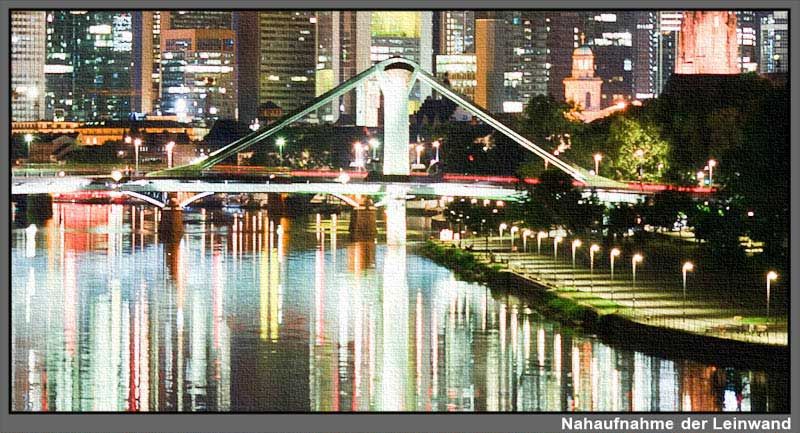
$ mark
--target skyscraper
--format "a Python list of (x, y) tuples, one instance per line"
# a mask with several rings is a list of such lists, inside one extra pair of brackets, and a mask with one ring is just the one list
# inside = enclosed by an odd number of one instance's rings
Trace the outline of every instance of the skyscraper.
[(51, 118), (80, 121), (100, 119), (117, 119), (128, 118), (131, 112), (132, 87), (131, 82), (132, 45), (131, 14), (123, 11), (60, 11), (47, 11), (47, 39), (45, 72), (46, 76), (45, 117)]
[(227, 119), (235, 119), (237, 102), (235, 36), (232, 30), (224, 29), (171, 29), (162, 31), (161, 46), (162, 68), (162, 78), (161, 108), (164, 113), (177, 116), (179, 121), (187, 121), (197, 118), (209, 120), (218, 118)]
[(789, 70), (789, 52), (788, 11), (774, 11), (761, 18), (760, 35), (761, 35), (760, 46), (760, 59), (759, 72), (764, 73), (787, 73)]
[(759, 53), (758, 39), (759, 35), (759, 23), (755, 11), (736, 11), (737, 23), (737, 31), (738, 59), (741, 72), (754, 72), (758, 71)]
[(681, 26), (683, 14), (679, 11), (659, 11), (657, 23), (657, 38), (658, 36), (656, 63), (656, 74), (655, 91), (656, 95), (660, 95), (666, 85), (667, 81), (674, 71), (677, 55), (677, 49), (679, 34)]
[(269, 11), (237, 11), (235, 21), (236, 29), (243, 45), (240, 50), (241, 87), (247, 91), (240, 93), (241, 120), (249, 122), (254, 119), (259, 106), (268, 102), (276, 104), (286, 113), (303, 106), (316, 97), (317, 53), (317, 17), (314, 11), (296, 11), (273, 10)]
[(45, 76), (44, 72), (46, 32), (45, 24), (46, 16), (45, 12), (39, 11), (12, 11), (11, 16), (11, 98), (12, 108), (11, 113), (12, 121), (30, 121), (45, 119)]
[(503, 111), (503, 102), (505, 98), (504, 85), (504, 73), (506, 69), (505, 42), (503, 33), (504, 25), (503, 20), (497, 17), (494, 12), (485, 12), (476, 17), (476, 85), (474, 102), (479, 106), (492, 113), (499, 113)]
[(468, 53), (474, 53), (475, 11), (458, 10), (456, 11), (441, 11), (435, 12), (439, 28), (438, 48), (437, 53), (445, 55), (456, 55)]
[(161, 26), (161, 11), (136, 11), (132, 13), (133, 49), (133, 62), (132, 79), (134, 91), (132, 104), (134, 112), (142, 114), (160, 113), (161, 87), (161, 55), (160, 48)]
[(738, 74), (740, 70), (738, 51), (736, 15), (734, 12), (722, 11), (686, 11), (684, 13), (675, 72), (683, 74)]

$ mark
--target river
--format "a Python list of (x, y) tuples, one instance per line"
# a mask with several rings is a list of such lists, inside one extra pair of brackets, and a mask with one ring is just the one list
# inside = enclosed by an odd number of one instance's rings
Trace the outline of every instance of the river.
[(33, 228), (18, 220), (12, 228), (12, 409), (16, 411), (201, 411), (232, 412), (387, 411), (777, 411), (788, 410), (783, 374), (701, 363), (679, 356), (663, 357), (609, 345), (593, 335), (546, 318), (524, 300), (478, 284), (458, 281), (452, 272), (415, 253), (415, 245), (428, 234), (429, 218), (409, 218), (409, 245), (391, 248), (381, 241), (353, 242), (347, 232), (346, 215), (338, 217), (338, 234), (332, 235), (330, 216), (322, 216), (319, 227), (315, 216), (272, 218), (266, 211), (224, 211), (186, 211), (183, 223), (167, 233), (153, 209), (140, 206), (55, 203), (52, 217)]

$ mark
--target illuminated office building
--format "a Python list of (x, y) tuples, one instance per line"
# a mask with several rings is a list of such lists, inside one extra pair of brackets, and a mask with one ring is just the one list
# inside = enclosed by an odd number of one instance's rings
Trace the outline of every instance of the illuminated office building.
[(475, 54), (461, 54), (457, 55), (436, 55), (436, 75), (438, 79), (445, 83), (456, 92), (469, 99), (474, 101), (475, 93), (475, 89), (477, 84), (476, 77), (476, 58)]
[(12, 121), (30, 121), (45, 119), (45, 77), (44, 73), (46, 28), (45, 27), (46, 13), (42, 11), (12, 11), (11, 16), (11, 110)]
[(161, 25), (161, 11), (135, 11), (132, 18), (133, 38), (133, 65), (132, 76), (134, 92), (133, 99), (133, 111), (142, 114), (157, 114), (160, 110), (161, 88), (161, 56), (160, 47)]
[(788, 11), (774, 11), (761, 18), (760, 33), (761, 37), (760, 44), (760, 59), (759, 72), (764, 73), (787, 73), (789, 70), (789, 42), (788, 19)]
[(738, 74), (740, 71), (737, 36), (737, 20), (735, 12), (719, 11), (685, 11), (683, 17), (675, 73), (686, 74)]
[(129, 117), (131, 110), (131, 78), (132, 46), (131, 13), (119, 11), (60, 11), (46, 12), (46, 25), (47, 39), (44, 71), (46, 76), (45, 115), (47, 119), (82, 121), (101, 119), (120, 119)]
[(739, 64), (741, 72), (757, 72), (759, 61), (758, 48), (759, 50), (758, 42), (759, 24), (756, 12), (752, 11), (736, 11), (737, 21), (737, 33), (738, 55)]
[(190, 121), (194, 119), (233, 119), (237, 117), (236, 108), (237, 101), (235, 36), (233, 31), (228, 29), (162, 29), (161, 38), (162, 76), (161, 109), (164, 113), (177, 116), (179, 121)]
[(268, 102), (275, 104), (287, 113), (304, 106), (316, 97), (317, 53), (317, 18), (315, 12), (305, 11), (276, 11), (242, 11), (234, 13), (234, 27), (240, 44), (239, 53), (239, 87), (246, 90), (239, 94), (240, 120), (250, 123), (257, 115), (258, 107)]
[(470, 53), (474, 53), (475, 23), (475, 11), (442, 11), (436, 12), (436, 16), (438, 29), (438, 42), (437, 53), (441, 55), (457, 55)]

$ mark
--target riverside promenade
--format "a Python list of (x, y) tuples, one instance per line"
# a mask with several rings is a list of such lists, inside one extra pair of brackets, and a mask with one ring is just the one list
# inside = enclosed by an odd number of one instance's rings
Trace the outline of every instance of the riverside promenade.
[[(766, 317), (763, 305), (749, 308), (732, 308), (691, 292), (691, 273), (688, 277), (687, 292), (684, 296), (680, 271), (666, 273), (638, 270), (634, 284), (630, 256), (621, 255), (616, 263), (613, 279), (607, 261), (597, 260), (608, 251), (598, 251), (593, 273), (586, 257), (588, 246), (583, 244), (580, 259), (573, 268), (571, 245), (565, 241), (554, 258), (551, 245), (548, 251), (537, 254), (536, 240), (527, 242), (527, 251), (511, 251), (510, 238), (470, 238), (459, 241), (434, 241), (440, 245), (470, 251), (479, 262), (488, 265), (502, 264), (504, 271), (512, 274), (523, 286), (527, 282), (561, 298), (594, 310), (599, 316), (612, 315), (634, 323), (702, 336), (771, 346), (776, 348), (788, 346), (787, 317)], [(523, 250), (522, 242), (517, 238), (516, 248)]]

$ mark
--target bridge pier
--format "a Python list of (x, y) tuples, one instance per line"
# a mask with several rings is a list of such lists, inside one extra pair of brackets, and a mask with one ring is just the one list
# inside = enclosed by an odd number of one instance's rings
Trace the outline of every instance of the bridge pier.
[(183, 210), (179, 207), (165, 207), (160, 214), (160, 220), (158, 226), (159, 239), (163, 240), (166, 243), (172, 243), (179, 242), (183, 235), (184, 230), (183, 223)]
[(391, 69), (387, 68), (380, 76), (380, 84), (384, 99), (383, 103), (384, 117), (383, 176), (406, 176), (410, 175), (409, 160), (409, 133), (408, 102), (409, 86), (413, 72), (404, 64), (399, 64)]
[(403, 186), (393, 185), (389, 185), (386, 190), (387, 194), (385, 198), (386, 204), (386, 227), (387, 245), (396, 246), (401, 246), (406, 244), (406, 200), (407, 188)]
[(351, 213), (349, 224), (349, 230), (351, 241), (374, 241), (377, 234), (377, 209), (353, 209)]

